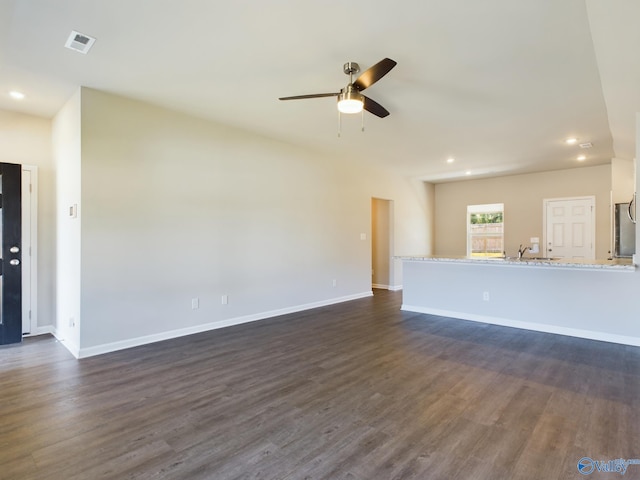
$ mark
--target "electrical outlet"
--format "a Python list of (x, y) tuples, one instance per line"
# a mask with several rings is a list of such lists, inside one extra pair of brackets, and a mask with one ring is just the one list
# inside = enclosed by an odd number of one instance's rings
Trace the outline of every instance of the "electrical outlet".
[(74, 317), (70, 317), (69, 320), (69, 327), (73, 328), (74, 326), (75, 328), (75, 322)]
[(483, 292), (483, 301), (488, 302), (490, 301), (490, 295), (488, 291), (484, 291), (486, 292)]
[(221, 304), (223, 305), (227, 305), (228, 303), (228, 295), (224, 294), (221, 298)]
[(337, 286), (337, 281), (338, 280), (334, 279), (332, 281), (332, 286), (335, 287)]
[(194, 310), (199, 308), (199, 298), (195, 297), (196, 298), (192, 298), (191, 304), (191, 308), (194, 309)]

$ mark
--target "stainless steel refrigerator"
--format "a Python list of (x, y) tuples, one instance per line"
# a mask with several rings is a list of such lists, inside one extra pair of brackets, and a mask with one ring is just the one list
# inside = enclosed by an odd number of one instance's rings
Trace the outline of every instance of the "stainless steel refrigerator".
[[(619, 203), (615, 205), (615, 249), (614, 251), (615, 257), (631, 257), (635, 252), (636, 224), (631, 220), (630, 215), (629, 203)], [(633, 207), (631, 212), (633, 215)]]

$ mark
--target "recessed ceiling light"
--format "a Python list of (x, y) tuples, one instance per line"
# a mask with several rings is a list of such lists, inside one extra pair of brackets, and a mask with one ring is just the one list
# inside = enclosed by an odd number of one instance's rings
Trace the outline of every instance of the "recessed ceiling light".
[(25, 94), (21, 92), (17, 91), (10, 91), (9, 94), (13, 99), (17, 100), (21, 100), (25, 98)]
[(581, 155), (577, 157), (578, 162), (579, 161), (583, 161), (586, 160), (586, 156), (585, 155)]
[(573, 138), (573, 137), (571, 138), (567, 138), (566, 141), (567, 144), (575, 144), (577, 142), (577, 138)]
[(455, 159), (453, 157), (449, 157), (447, 160), (447, 163), (452, 164), (450, 163), (454, 163)]
[(467, 175), (471, 175), (471, 171), (466, 171), (465, 174)]

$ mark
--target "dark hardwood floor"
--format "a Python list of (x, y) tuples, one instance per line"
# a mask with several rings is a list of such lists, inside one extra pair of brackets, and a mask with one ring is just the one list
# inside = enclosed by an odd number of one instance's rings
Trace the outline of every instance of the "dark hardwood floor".
[[(0, 348), (0, 479), (287, 479), (384, 480), (391, 479), (582, 479), (576, 464), (583, 456), (598, 460), (640, 458), (640, 348), (525, 331), (399, 311), (402, 294), (377, 290), (374, 297), (177, 339), (77, 361), (51, 337), (28, 338), (21, 346)], [(640, 478), (640, 465), (630, 465), (624, 479)], [(592, 478), (619, 478), (619, 473), (593, 473)]]

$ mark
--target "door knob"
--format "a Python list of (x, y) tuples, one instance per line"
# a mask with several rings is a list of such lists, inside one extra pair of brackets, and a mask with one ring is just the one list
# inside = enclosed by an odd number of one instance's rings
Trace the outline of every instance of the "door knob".
[(20, 250), (21, 249), (17, 246), (13, 246), (10, 248), (10, 252), (13, 253), (18, 253)]
[(12, 259), (9, 261), (10, 265), (15, 266), (16, 266), (20, 264), (20, 260), (18, 259)]

